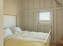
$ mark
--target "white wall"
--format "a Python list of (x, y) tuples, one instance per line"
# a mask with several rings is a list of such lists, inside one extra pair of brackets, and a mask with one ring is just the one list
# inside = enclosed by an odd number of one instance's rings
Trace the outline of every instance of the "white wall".
[(57, 12), (56, 11), (57, 15), (57, 41), (60, 41), (61, 36), (62, 38), (63, 30), (63, 7), (62, 9), (58, 9), (56, 10)]
[[(38, 26), (38, 13), (42, 10), (46, 10), (44, 9), (49, 10), (47, 9), (51, 10), (53, 10), (51, 9), (56, 7), (56, 4), (54, 0), (21, 0), (23, 1), (22, 5), (23, 3), (23, 15), (22, 13), (23, 17), (23, 28), (29, 30), (37, 30), (37, 27), (38, 29), (39, 31), (39, 27), (36, 26)], [(42, 27), (41, 29), (43, 29)]]
[[(17, 16), (17, 26), (20, 26), (20, 22), (21, 20), (20, 20), (20, 17), (21, 17), (21, 4), (20, 4), (21, 2), (20, 0), (4, 0), (4, 14), (14, 15)], [(19, 20), (20, 20), (20, 21)]]
[(2, 25), (3, 21), (2, 23), (3, 13), (3, 0), (0, 0), (0, 46), (3, 46), (3, 23)]

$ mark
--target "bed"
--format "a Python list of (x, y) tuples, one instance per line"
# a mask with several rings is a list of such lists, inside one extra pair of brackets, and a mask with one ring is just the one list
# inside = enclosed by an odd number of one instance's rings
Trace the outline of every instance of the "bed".
[[(4, 38), (4, 46), (10, 46), (8, 45), (13, 46), (50, 46), (50, 31), (49, 33), (37, 32), (33, 32), (25, 31), (21, 31), (19, 34), (18, 32), (14, 34), (9, 33), (10, 35)], [(7, 33), (7, 30), (6, 31)], [(9, 30), (8, 29), (8, 31), (9, 31)]]
[[(15, 17), (14, 16), (12, 17), (13, 19), (10, 19), (9, 18), (7, 19), (8, 16), (6, 15), (4, 18), (6, 19), (3, 19), (4, 20), (4, 27), (6, 28), (4, 29), (4, 39), (3, 40), (4, 41), (4, 46), (50, 46), (50, 39), (51, 37), (50, 37), (50, 33), (51, 31), (48, 32), (48, 33), (43, 33), (43, 32), (30, 32), (30, 31), (26, 31), (27, 30), (23, 31), (19, 27), (15, 28), (15, 30), (12, 30), (11, 27), (13, 28), (13, 27), (16, 27), (16, 22), (14, 22), (16, 20), (16, 16)], [(9, 23), (9, 25), (8, 24), (5, 24), (7, 22), (7, 20), (11, 20), (11, 23)], [(11, 17), (10, 15), (9, 17)], [(15, 23), (15, 25), (13, 25)], [(6, 16), (7, 16), (7, 17)], [(14, 19), (14, 20), (13, 20)]]
[(22, 38), (24, 39), (22, 39), (18, 38), (17, 40), (17, 37), (12, 36), (10, 36), (14, 38), (12, 38), (8, 37), (10, 38), (4, 43), (4, 46), (51, 46), (49, 45), (50, 43), (49, 38), (47, 42), (47, 43), (42, 42), (38, 41), (35, 41), (30, 39), (30, 40)]

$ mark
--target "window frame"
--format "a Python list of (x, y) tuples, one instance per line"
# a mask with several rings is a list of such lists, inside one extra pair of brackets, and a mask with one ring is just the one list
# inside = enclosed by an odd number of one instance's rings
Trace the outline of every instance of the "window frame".
[[(51, 17), (51, 11), (49, 10), (41, 10), (43, 11), (39, 11), (38, 15), (39, 18), (38, 19), (39, 23), (51, 23), (51, 19), (52, 15)], [(42, 12), (50, 12), (50, 20), (41, 20), (39, 19), (40, 17), (39, 13), (40, 14)]]

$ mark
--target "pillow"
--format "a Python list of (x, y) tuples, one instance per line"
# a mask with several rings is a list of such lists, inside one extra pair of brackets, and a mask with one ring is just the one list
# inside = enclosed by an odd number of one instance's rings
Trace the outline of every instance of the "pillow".
[(13, 34), (18, 33), (22, 31), (19, 27), (14, 27), (12, 28), (11, 29), (11, 30)]
[(5, 37), (12, 35), (13, 35), (10, 29), (8, 28), (6, 28), (6, 30), (5, 28), (3, 32), (4, 36)]

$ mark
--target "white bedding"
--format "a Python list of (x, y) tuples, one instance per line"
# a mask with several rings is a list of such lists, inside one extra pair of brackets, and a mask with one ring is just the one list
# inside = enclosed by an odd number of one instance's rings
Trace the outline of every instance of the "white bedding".
[[(32, 32), (24, 31), (20, 33), (15, 33), (14, 35), (10, 36), (10, 38), (19, 39), (23, 39), (31, 41), (41, 42), (46, 43), (49, 36), (49, 34), (48, 33), (36, 32)], [(9, 38), (8, 36), (7, 40)], [(6, 41), (6, 40), (5, 39), (5, 41)]]
[[(8, 45), (15, 46), (49, 46), (50, 42), (50, 37), (49, 33), (37, 32), (35, 32), (23, 31), (24, 32), (16, 33), (13, 35), (9, 36), (4, 39), (4, 42), (5, 46), (10, 46)], [(20, 45), (17, 45), (18, 44)], [(27, 45), (24, 45), (25, 44)]]

